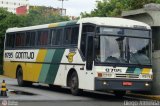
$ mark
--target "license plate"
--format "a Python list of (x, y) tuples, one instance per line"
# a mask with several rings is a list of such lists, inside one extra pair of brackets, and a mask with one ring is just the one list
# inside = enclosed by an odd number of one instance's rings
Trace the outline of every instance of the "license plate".
[(132, 86), (134, 84), (131, 82), (123, 82), (123, 86)]

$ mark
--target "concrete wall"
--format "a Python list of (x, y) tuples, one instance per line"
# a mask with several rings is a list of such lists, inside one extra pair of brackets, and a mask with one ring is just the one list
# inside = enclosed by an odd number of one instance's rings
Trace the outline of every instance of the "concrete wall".
[(153, 53), (153, 70), (154, 74), (153, 79), (152, 94), (160, 94), (160, 50), (156, 51)]
[(153, 48), (153, 52), (156, 50), (160, 50), (160, 27), (158, 26), (156, 27), (152, 27), (152, 40)]

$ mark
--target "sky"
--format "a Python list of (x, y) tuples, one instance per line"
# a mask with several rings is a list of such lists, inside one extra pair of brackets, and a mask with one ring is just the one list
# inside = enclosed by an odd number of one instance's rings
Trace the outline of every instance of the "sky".
[[(86, 12), (84, 11), (89, 12), (92, 10), (96, 7), (96, 3), (95, 1), (97, 0), (64, 0), (64, 5), (63, 7), (67, 9), (67, 15), (72, 16), (80, 16), (81, 11), (82, 12)], [(62, 6), (62, 2), (59, 0), (29, 0), (30, 5), (46, 6), (50, 6), (56, 8), (61, 8)]]

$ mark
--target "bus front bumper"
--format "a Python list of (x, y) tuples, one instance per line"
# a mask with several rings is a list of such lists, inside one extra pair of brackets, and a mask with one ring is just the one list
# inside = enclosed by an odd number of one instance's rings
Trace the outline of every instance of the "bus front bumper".
[(113, 78), (115, 79), (111, 78), (113, 79), (105, 78), (95, 78), (95, 90), (99, 91), (104, 90), (120, 90), (125, 91), (123, 90), (136, 91), (149, 91), (151, 90), (151, 86), (152, 80), (142, 79), (117, 79)]

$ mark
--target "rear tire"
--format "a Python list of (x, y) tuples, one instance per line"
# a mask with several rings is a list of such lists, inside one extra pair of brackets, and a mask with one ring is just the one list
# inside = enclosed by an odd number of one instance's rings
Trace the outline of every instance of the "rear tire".
[(70, 85), (71, 93), (76, 96), (81, 94), (83, 92), (81, 91), (83, 90), (79, 89), (79, 85), (78, 76), (76, 72), (73, 72), (70, 79)]
[(32, 84), (32, 82), (28, 81), (24, 81), (23, 78), (23, 71), (21, 67), (20, 66), (17, 70), (17, 75), (16, 73), (18, 85), (22, 87), (25, 86), (31, 86)]

